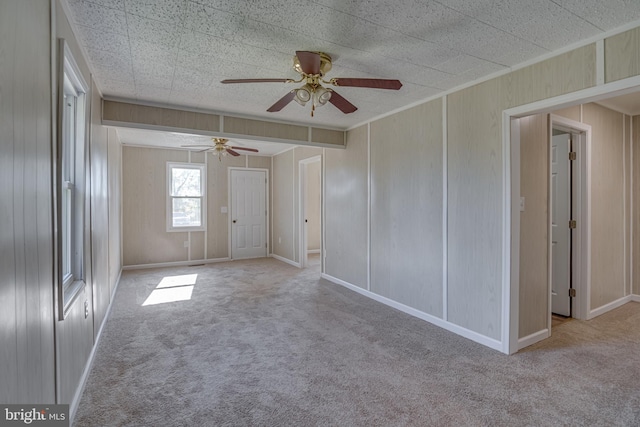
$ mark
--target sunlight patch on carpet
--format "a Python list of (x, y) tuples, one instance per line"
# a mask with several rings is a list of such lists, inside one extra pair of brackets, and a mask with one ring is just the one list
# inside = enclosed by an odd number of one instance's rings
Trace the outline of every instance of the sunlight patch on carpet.
[(164, 277), (141, 306), (155, 305), (158, 304), (173, 302), (190, 300), (197, 278), (197, 274), (188, 274), (190, 275), (168, 276)]

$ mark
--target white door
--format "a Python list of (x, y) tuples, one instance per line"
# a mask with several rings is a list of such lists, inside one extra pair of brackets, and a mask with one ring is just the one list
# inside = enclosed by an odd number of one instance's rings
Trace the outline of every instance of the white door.
[(569, 291), (571, 284), (570, 268), (571, 270), (571, 231), (569, 225), (571, 218), (571, 190), (569, 153), (570, 149), (570, 134), (561, 134), (552, 136), (551, 157), (551, 174), (552, 240), (552, 313), (567, 316), (571, 316), (571, 305)]
[(256, 170), (245, 170), (231, 169), (231, 208), (230, 217), (232, 222), (231, 227), (231, 259), (266, 257), (267, 253), (266, 240), (266, 171)]

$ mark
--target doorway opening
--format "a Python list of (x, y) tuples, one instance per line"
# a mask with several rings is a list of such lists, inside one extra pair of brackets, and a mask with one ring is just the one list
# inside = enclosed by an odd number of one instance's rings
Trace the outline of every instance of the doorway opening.
[(300, 222), (299, 227), (299, 256), (301, 268), (313, 268), (321, 271), (322, 235), (322, 207), (322, 181), (321, 156), (315, 156), (310, 158), (299, 161), (299, 218)]

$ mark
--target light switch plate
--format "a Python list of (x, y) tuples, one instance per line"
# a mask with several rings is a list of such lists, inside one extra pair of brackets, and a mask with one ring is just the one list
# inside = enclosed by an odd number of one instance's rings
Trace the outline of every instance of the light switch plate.
[(520, 212), (525, 211), (525, 197), (521, 197), (520, 200)]

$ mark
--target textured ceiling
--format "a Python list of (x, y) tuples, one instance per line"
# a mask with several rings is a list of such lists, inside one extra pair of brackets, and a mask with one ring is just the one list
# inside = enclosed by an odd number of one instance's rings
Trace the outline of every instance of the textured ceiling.
[[(537, 57), (640, 18), (640, 0), (391, 0), (387, 1), (343, 0), (67, 0), (72, 25), (86, 54), (97, 84), (106, 97), (124, 98), (338, 128), (346, 128), (468, 82)], [(400, 79), (404, 86), (398, 91), (356, 88), (338, 88), (339, 93), (360, 108), (354, 113), (345, 116), (331, 104), (324, 105), (311, 119), (309, 105), (304, 108), (293, 102), (276, 114), (265, 110), (294, 86), (281, 83), (222, 85), (220, 80), (232, 78), (294, 78), (298, 76), (292, 69), (292, 58), (296, 50), (324, 51), (333, 57), (333, 69), (327, 77), (367, 77)]]

